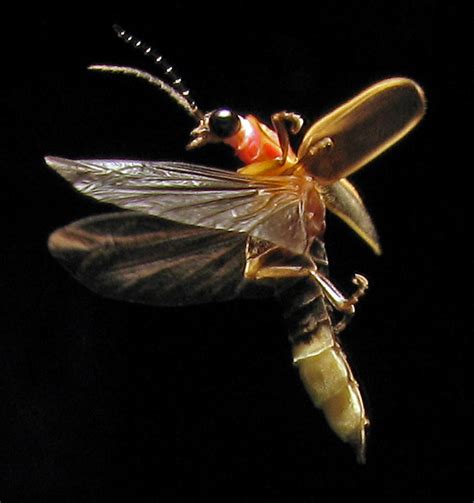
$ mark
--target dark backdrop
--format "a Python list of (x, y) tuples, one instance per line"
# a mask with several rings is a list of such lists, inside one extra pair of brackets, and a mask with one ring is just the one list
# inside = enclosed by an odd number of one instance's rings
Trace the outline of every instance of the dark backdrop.
[[(112, 496), (117, 501), (192, 501), (217, 495), (220, 501), (332, 501), (343, 497), (359, 502), (374, 494), (381, 501), (430, 501), (442, 486), (464, 493), (457, 501), (468, 501), (472, 464), (463, 457), (470, 440), (470, 392), (466, 383), (467, 341), (471, 331), (461, 318), (467, 297), (450, 277), (465, 268), (458, 256), (464, 226), (462, 200), (450, 183), (435, 130), (444, 121), (439, 108), (442, 95), (454, 97), (453, 60), (447, 57), (439, 67), (432, 2), (376, 3), (287, 5), (256, 14), (256, 2), (191, 8), (179, 3), (155, 13), (137, 5), (137, 13), (103, 15), (90, 8), (23, 14), (5, 21), (3, 93), (0, 97), (6, 143), (1, 152), (3, 310), (0, 343), (0, 497), (1, 503), (50, 500), (98, 502)], [(185, 308), (151, 308), (99, 298), (74, 281), (48, 254), (45, 242), (50, 231), (80, 217), (109, 210), (79, 195), (42, 163), (43, 156), (175, 159), (235, 169), (237, 162), (225, 147), (211, 147), (191, 153), (183, 150), (193, 121), (163, 94), (136, 79), (93, 74), (85, 69), (91, 63), (131, 65), (154, 71), (149, 62), (117, 39), (110, 26), (116, 21), (158, 48), (180, 71), (203, 109), (224, 105), (268, 119), (272, 112), (284, 109), (301, 112), (310, 122), (378, 79), (399, 75), (410, 76), (425, 88), (428, 101), (427, 117), (405, 140), (354, 176), (380, 232), (384, 254), (378, 259), (341, 223), (329, 217), (326, 239), (334, 278), (344, 289), (354, 271), (365, 273), (372, 284), (342, 342), (366, 394), (371, 422), (367, 466), (357, 466), (352, 451), (331, 433), (321, 414), (312, 407), (291, 364), (285, 329), (277, 303), (244, 301)]]

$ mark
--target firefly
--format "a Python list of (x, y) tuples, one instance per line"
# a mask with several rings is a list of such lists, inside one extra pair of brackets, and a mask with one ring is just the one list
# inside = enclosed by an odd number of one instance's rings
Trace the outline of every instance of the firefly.
[(183, 162), (110, 159), (73, 160), (49, 156), (45, 158), (47, 164), (80, 192), (99, 201), (116, 205), (121, 211), (82, 219), (57, 230), (50, 236), (48, 244), (51, 253), (80, 282), (96, 293), (111, 298), (157, 306), (188, 305), (229, 300), (241, 296), (259, 297), (272, 294), (279, 300), (288, 328), (293, 362), (314, 405), (323, 412), (331, 428), (340, 439), (354, 447), (360, 464), (365, 462), (366, 432), (369, 422), (357, 381), (341, 346), (340, 336), (354, 314), (356, 304), (368, 288), (368, 280), (360, 274), (353, 275), (353, 292), (345, 296), (330, 279), (324, 241), (326, 209), (341, 218), (378, 255), (382, 251), (373, 221), (357, 191), (347, 178), (406, 135), (421, 119), (425, 111), (425, 95), (417, 83), (405, 77), (388, 78), (372, 85), (309, 126), (295, 151), (290, 140), (302, 130), (303, 118), (294, 112), (281, 111), (271, 115), (271, 125), (266, 125), (253, 115), (242, 115), (224, 107), (204, 113), (196, 104), (182, 80), (169, 63), (148, 45), (116, 25), (117, 35), (140, 50), (162, 69), (163, 79), (129, 66), (93, 65), (91, 70), (129, 75), (145, 80), (164, 91), (196, 121), (187, 148), (192, 149), (213, 143), (224, 143), (230, 146), (243, 164), (236, 172)]

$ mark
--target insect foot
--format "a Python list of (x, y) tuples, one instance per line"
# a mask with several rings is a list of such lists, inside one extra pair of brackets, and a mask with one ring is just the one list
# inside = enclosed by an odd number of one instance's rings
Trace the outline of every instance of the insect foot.
[(368, 288), (369, 283), (366, 277), (360, 274), (355, 273), (353, 278), (352, 283), (356, 285), (357, 289), (347, 301), (352, 305), (356, 304), (359, 300), (365, 293)]

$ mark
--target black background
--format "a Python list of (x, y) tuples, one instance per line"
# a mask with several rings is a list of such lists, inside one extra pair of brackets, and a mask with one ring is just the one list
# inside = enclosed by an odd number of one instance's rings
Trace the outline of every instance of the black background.
[[(257, 14), (257, 3), (190, 7), (179, 2), (155, 12), (138, 5), (134, 12), (101, 14), (92, 9), (73, 7), (53, 14), (31, 13), (4, 21), (4, 93), (0, 96), (6, 144), (1, 150), (2, 212), (2, 285), (5, 291), (0, 342), (0, 499), (2, 503), (52, 500), (98, 502), (112, 496), (117, 501), (193, 501), (209, 496), (224, 501), (330, 501), (344, 497), (357, 502), (376, 495), (379, 501), (431, 501), (442, 487), (450, 491), (454, 501), (468, 501), (472, 471), (470, 447), (472, 421), (466, 366), (470, 328), (461, 317), (469, 301), (453, 277), (469, 280), (460, 253), (464, 220), (463, 201), (442, 158), (447, 143), (439, 142), (439, 125), (446, 124), (440, 105), (444, 95), (455, 99), (454, 58), (439, 58), (438, 41), (449, 22), (450, 12), (442, 12), (437, 29), (432, 2), (404, 2), (387, 6), (379, 2), (330, 3), (275, 6)], [(312, 407), (291, 364), (289, 346), (276, 302), (239, 301), (185, 308), (155, 308), (126, 304), (96, 297), (69, 277), (47, 253), (46, 237), (54, 229), (84, 216), (109, 210), (79, 195), (43, 164), (42, 156), (174, 159), (232, 168), (239, 164), (226, 147), (211, 147), (190, 153), (183, 150), (193, 121), (161, 92), (135, 79), (94, 74), (85, 69), (91, 63), (130, 65), (153, 71), (151, 63), (116, 38), (111, 24), (119, 23), (157, 48), (179, 69), (201, 107), (207, 110), (223, 105), (268, 120), (271, 113), (283, 109), (301, 112), (310, 122), (378, 79), (399, 75), (415, 78), (426, 91), (429, 111), (421, 124), (398, 145), (353, 176), (378, 227), (385, 253), (378, 259), (342, 224), (329, 216), (326, 238), (334, 280), (345, 289), (354, 270), (365, 274), (372, 284), (342, 342), (366, 394), (371, 422), (367, 466), (358, 466), (351, 450), (333, 435), (320, 413)]]

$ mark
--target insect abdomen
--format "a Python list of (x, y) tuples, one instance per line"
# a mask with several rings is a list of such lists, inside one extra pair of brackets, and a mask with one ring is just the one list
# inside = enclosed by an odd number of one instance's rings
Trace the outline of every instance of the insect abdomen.
[[(365, 429), (368, 424), (363, 402), (357, 382), (354, 378), (346, 357), (333, 331), (331, 317), (321, 288), (310, 278), (303, 278), (279, 294), (285, 310), (284, 314), (289, 328), (289, 338), (292, 345), (294, 362), (297, 367), (303, 383), (314, 405), (322, 410), (331, 428), (341, 440), (350, 444), (355, 448), (359, 462), (365, 462)], [(318, 256), (324, 253), (321, 242)]]
[(338, 343), (335, 340), (333, 346), (323, 350), (318, 354), (304, 358), (295, 361), (302, 381), (314, 405), (322, 410), (330, 426), (340, 439), (350, 444), (355, 448), (359, 462), (365, 463), (365, 428), (368, 423), (358, 385), (353, 377), (345, 355)]

